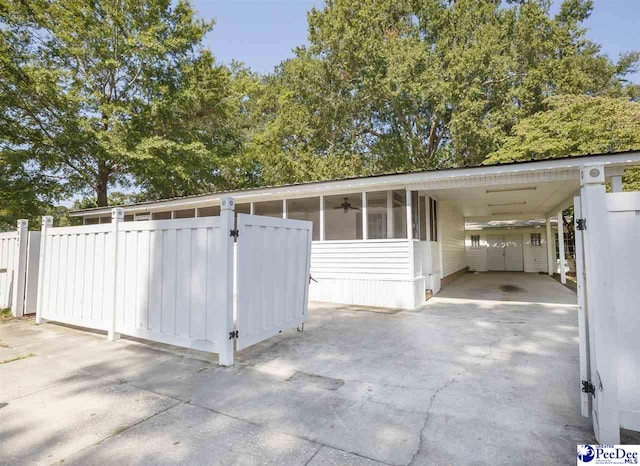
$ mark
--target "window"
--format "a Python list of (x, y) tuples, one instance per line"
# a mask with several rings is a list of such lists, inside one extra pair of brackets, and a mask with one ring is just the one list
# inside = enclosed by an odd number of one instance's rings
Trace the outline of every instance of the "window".
[(530, 239), (531, 246), (540, 246), (542, 245), (541, 240), (541, 233), (531, 233), (531, 241)]
[(325, 240), (357, 240), (362, 239), (362, 194), (358, 192), (340, 195), (328, 196), (324, 197), (325, 235)]
[(480, 235), (471, 235), (471, 247), (476, 248), (480, 247)]
[(429, 198), (430, 230), (430, 241), (438, 241), (438, 204), (435, 199)]
[(311, 197), (313, 198), (291, 199), (287, 200), (287, 217), (292, 219), (312, 221), (313, 225), (312, 236), (312, 240), (316, 241), (320, 239), (320, 197)]
[(393, 227), (393, 238), (407, 238), (407, 226), (406, 197), (405, 190), (392, 191)]

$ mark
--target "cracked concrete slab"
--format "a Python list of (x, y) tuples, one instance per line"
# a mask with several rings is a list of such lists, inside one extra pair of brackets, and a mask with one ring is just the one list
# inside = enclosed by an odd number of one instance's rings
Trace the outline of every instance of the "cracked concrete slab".
[(127, 340), (108, 342), (104, 336), (51, 324), (36, 326), (27, 320), (0, 324), (0, 353), (35, 352), (35, 357), (0, 365), (0, 450), (9, 452), (0, 463), (51, 463), (60, 459), (77, 464), (211, 463), (338, 464), (482, 464), (573, 463), (576, 443), (593, 442), (590, 422), (579, 415), (578, 351), (575, 294), (548, 277), (529, 274), (467, 274), (417, 311), (371, 312), (356, 307), (314, 303), (304, 332), (288, 331), (238, 353), (236, 367), (221, 368), (207, 355)]

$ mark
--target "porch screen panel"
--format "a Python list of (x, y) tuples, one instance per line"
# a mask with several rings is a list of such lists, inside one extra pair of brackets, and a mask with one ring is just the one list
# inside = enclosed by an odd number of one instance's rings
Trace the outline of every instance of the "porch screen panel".
[(382, 191), (380, 192), (370, 192), (366, 193), (367, 205), (367, 211), (368, 239), (387, 239), (387, 191)]
[(291, 219), (311, 221), (313, 223), (312, 232), (312, 240), (317, 242), (320, 238), (320, 197), (313, 197), (311, 198), (291, 199), (287, 200), (287, 218)]
[(341, 195), (329, 196), (324, 197), (325, 207), (325, 240), (358, 240), (363, 239), (362, 230), (362, 197), (361, 193), (350, 193)]
[(406, 200), (405, 190), (397, 190), (392, 192), (392, 203), (394, 232), (393, 237), (398, 239), (403, 238), (407, 238), (407, 223)]
[(254, 211), (255, 215), (267, 216), (272, 217), (279, 218), (283, 218), (283, 204), (282, 200), (277, 200), (273, 201), (269, 201), (259, 202), (254, 203)]

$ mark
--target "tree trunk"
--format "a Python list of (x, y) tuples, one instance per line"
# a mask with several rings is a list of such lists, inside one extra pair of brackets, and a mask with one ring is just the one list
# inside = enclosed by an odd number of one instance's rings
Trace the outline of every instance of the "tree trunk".
[(104, 207), (108, 206), (108, 191), (109, 171), (103, 163), (100, 162), (98, 170), (98, 177), (96, 185), (97, 205), (99, 207)]

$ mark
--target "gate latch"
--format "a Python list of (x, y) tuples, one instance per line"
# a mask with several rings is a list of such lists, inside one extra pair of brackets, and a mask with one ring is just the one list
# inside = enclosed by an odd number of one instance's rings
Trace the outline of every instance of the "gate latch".
[(239, 336), (238, 330), (234, 330), (234, 331), (229, 332), (229, 338), (230, 340), (237, 339)]
[(590, 394), (595, 397), (596, 392), (595, 387), (591, 382), (592, 381), (585, 380), (581, 380), (582, 386), (582, 392), (589, 394)]
[(582, 231), (583, 231), (587, 229), (586, 219), (584, 218), (579, 218), (581, 219), (576, 219), (576, 229)]
[(239, 236), (239, 232), (238, 229), (234, 229), (230, 230), (230, 236), (236, 238), (240, 237)]

